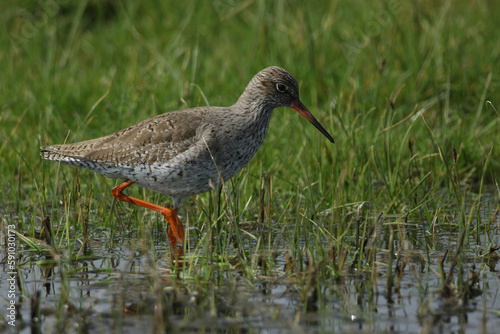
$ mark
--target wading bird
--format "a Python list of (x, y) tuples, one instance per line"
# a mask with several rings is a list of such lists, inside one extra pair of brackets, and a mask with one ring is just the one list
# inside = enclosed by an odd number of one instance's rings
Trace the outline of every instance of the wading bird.
[[(207, 106), (175, 111), (155, 116), (127, 128), (103, 137), (71, 144), (45, 146), (41, 147), (41, 154), (43, 158), (87, 169), (101, 174), (109, 178), (126, 180), (112, 189), (113, 196), (118, 200), (145, 207), (162, 213), (169, 225), (168, 232), (170, 244), (173, 250), (184, 242), (184, 229), (178, 217), (178, 211), (184, 200), (190, 196), (211, 190), (223, 180), (227, 181), (237, 173), (251, 160), (264, 140), (273, 110), (277, 107), (292, 107), (305, 117), (325, 136), (333, 143), (331, 136), (300, 101), (297, 81), (288, 71), (276, 66), (263, 69), (253, 77), (236, 103), (228, 107)], [(147, 202), (124, 194), (123, 190), (133, 184), (169, 196), (174, 200), (172, 209)]]

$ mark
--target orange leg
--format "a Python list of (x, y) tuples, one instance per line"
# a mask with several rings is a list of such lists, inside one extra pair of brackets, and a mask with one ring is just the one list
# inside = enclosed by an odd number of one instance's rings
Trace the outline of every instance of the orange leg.
[(177, 242), (182, 245), (184, 241), (184, 230), (181, 222), (177, 214), (177, 209), (171, 209), (167, 208), (147, 202), (143, 200), (128, 196), (122, 193), (123, 190), (135, 182), (128, 180), (113, 188), (112, 193), (115, 198), (122, 201), (137, 205), (159, 212), (163, 214), (167, 223), (169, 224), (168, 233), (169, 240), (172, 248), (174, 251), (176, 248)]

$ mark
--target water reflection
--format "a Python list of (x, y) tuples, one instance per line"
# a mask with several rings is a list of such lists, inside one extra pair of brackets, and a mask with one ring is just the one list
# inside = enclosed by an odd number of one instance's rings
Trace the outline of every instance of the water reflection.
[[(301, 261), (294, 260), (289, 248), (273, 249), (273, 256), (264, 252), (256, 262), (255, 275), (252, 280), (234, 261), (233, 266), (204, 268), (218, 273), (196, 272), (196, 260), (192, 271), (172, 269), (168, 247), (160, 240), (156, 249), (141, 246), (141, 241), (123, 243), (124, 236), (115, 233), (116, 240), (99, 240), (91, 235), (80, 256), (73, 256), (71, 260), (38, 258), (38, 254), (19, 252), (19, 259), (24, 296), (36, 296), (40, 290), (40, 326), (33, 322), (33, 301), (18, 295), (20, 332), (63, 330), (68, 332), (107, 331), (118, 326), (122, 332), (151, 332), (160, 327), (190, 332), (209, 331), (252, 331), (275, 332), (302, 330), (308, 332), (419, 332), (423, 331), (480, 333), (500, 326), (499, 276), (496, 269), (499, 258), (496, 254), (495, 243), (500, 244), (499, 228), (480, 234), (466, 244), (466, 256), (462, 256), (454, 271), (448, 296), (443, 295), (442, 271), (445, 275), (450, 269), (450, 258), (443, 260), (447, 251), (453, 252), (459, 230), (453, 227), (429, 237), (429, 224), (425, 222), (409, 222), (390, 231), (386, 225), (379, 224), (375, 232), (381, 241), (372, 257), (361, 257), (363, 263), (359, 267), (354, 248), (332, 251), (319, 262), (316, 254), (304, 252)], [(341, 271), (337, 271), (344, 250), (348, 253)], [(248, 249), (255, 251), (255, 243), (246, 239)], [(196, 250), (188, 248), (186, 257), (192, 256)], [(331, 246), (325, 241), (325, 249)]]

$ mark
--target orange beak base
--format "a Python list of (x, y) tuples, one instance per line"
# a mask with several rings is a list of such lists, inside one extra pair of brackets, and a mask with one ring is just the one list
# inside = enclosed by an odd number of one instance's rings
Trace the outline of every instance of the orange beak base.
[(323, 127), (314, 117), (309, 111), (302, 103), (299, 99), (298, 101), (293, 101), (291, 107), (295, 109), (296, 110), (308, 120), (326, 137), (333, 143), (334, 143), (334, 139), (332, 137)]

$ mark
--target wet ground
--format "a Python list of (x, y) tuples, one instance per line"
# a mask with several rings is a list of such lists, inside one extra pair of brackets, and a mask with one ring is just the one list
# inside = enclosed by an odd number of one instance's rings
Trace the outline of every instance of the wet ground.
[[(64, 252), (60, 258), (33, 251), (17, 237), (16, 261), (20, 279), (16, 281), (15, 298), (9, 299), (9, 270), (6, 258), (2, 259), (0, 295), (6, 306), (13, 299), (18, 314), (13, 328), (7, 318), (0, 319), (0, 330), (7, 333), (56, 333), (107, 333), (111, 331), (127, 333), (153, 333), (165, 328), (170, 332), (195, 333), (203, 332), (316, 333), (497, 333), (500, 326), (500, 282), (498, 258), (495, 252), (487, 255), (489, 246), (500, 246), (500, 219), (489, 211), (491, 223), (478, 233), (469, 233), (458, 263), (450, 270), (460, 230), (451, 225), (437, 233), (431, 233), (432, 225), (427, 222), (399, 222), (386, 219), (377, 225), (376, 231), (378, 242), (371, 263), (366, 262), (366, 270), (351, 264), (355, 259), (354, 250), (350, 249), (341, 273), (326, 275), (323, 267), (331, 265), (326, 261), (308, 266), (308, 255), (304, 253), (303, 264), (287, 265), (288, 248), (277, 249), (271, 271), (261, 270), (258, 264), (250, 275), (237, 261), (230, 263), (212, 262), (210, 266), (196, 267), (196, 260), (192, 259), (192, 268), (173, 272), (166, 238), (153, 240), (154, 250), (144, 242), (116, 232), (113, 238), (104, 237), (106, 231), (94, 231), (86, 247), (70, 261)], [(440, 265), (443, 260), (444, 276), (451, 272), (451, 292), (444, 289)], [(33, 326), (32, 315), (39, 305), (40, 327)], [(332, 267), (340, 258), (332, 256)], [(315, 254), (310, 254), (309, 259), (314, 261)], [(2, 247), (2, 257), (8, 256)], [(4, 218), (4, 225), (8, 227), (8, 220)], [(250, 244), (250, 249), (255, 250), (255, 245)]]

